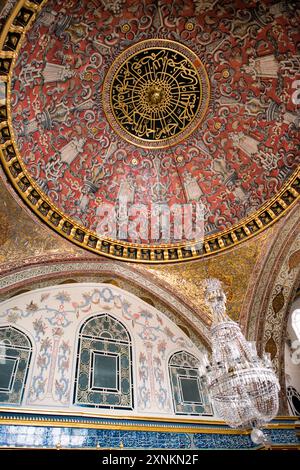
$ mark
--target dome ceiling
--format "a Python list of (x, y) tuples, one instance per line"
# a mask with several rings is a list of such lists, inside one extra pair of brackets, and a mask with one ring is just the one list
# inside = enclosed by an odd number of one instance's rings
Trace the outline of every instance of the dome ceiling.
[[(1, 69), (9, 76), (8, 128), (12, 138), (4, 140), (3, 163), (16, 188), (39, 215), (62, 234), (85, 247), (110, 256), (141, 261), (169, 261), (206, 255), (231, 246), (268, 226), (296, 200), (300, 188), (296, 172), (299, 161), (299, 120), (295, 98), (295, 81), (300, 69), (300, 60), (297, 51), (299, 20), (295, 8), (267, 1), (167, 1), (154, 2), (84, 0), (80, 1), (51, 1), (41, 3), (43, 7), (30, 29), (22, 9), (10, 28), (17, 40), (6, 39), (3, 50), (18, 51), (17, 59)], [(171, 207), (198, 203), (204, 206), (205, 246), (195, 248), (184, 232), (178, 240), (171, 229), (171, 240), (139, 228), (142, 224), (158, 224), (151, 212), (153, 205)], [(108, 229), (111, 222), (103, 208), (119, 205), (121, 201), (142, 208), (129, 216), (137, 228), (135, 233), (129, 230), (123, 238)], [(18, 47), (18, 33), (24, 27), (27, 31), (22, 46)], [(150, 220), (141, 222), (141, 213)]]

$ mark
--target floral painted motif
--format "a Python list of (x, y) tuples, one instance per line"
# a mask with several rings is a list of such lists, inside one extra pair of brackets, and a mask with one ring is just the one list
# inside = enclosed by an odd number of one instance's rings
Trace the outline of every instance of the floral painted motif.
[(162, 366), (162, 362), (159, 356), (154, 356), (153, 362), (154, 368), (154, 374), (155, 380), (158, 386), (156, 390), (156, 402), (158, 403), (159, 409), (161, 409), (170, 411), (171, 402), (166, 385), (164, 371)]
[(71, 349), (68, 341), (64, 341), (60, 344), (58, 356), (57, 366), (59, 373), (59, 377), (55, 381), (55, 394), (60, 402), (68, 402), (66, 400), (69, 396), (67, 393), (69, 389), (70, 385), (70, 379), (68, 375), (71, 363)]
[(147, 366), (147, 360), (146, 355), (142, 352), (140, 352), (139, 359), (139, 366), (138, 377), (139, 381), (138, 396), (138, 404), (141, 410), (149, 408), (150, 404), (150, 398), (149, 375), (149, 370)]
[(35, 338), (37, 342), (39, 342), (42, 335), (44, 335), (47, 327), (46, 326), (45, 322), (43, 320), (41, 316), (40, 318), (33, 321), (33, 327), (36, 334)]
[[(171, 407), (172, 402), (167, 363), (169, 355), (183, 349), (196, 356), (200, 353), (188, 337), (183, 334), (182, 330), (161, 313), (135, 296), (111, 285), (91, 283), (87, 284), (65, 285), (63, 291), (57, 286), (26, 293), (2, 303), (0, 307), (0, 325), (6, 325), (8, 321), (15, 320), (19, 328), (29, 331), (34, 339), (33, 354), (34, 361), (29, 378), (28, 392), (25, 396), (25, 404), (31, 408), (37, 406), (58, 407), (95, 407), (100, 410), (102, 406), (126, 408), (128, 413), (148, 412), (152, 414), (158, 410), (165, 415), (173, 415)], [(82, 335), (82, 348), (90, 353), (101, 351), (103, 347), (108, 353), (120, 355), (124, 373), (121, 377), (124, 396), (120, 396), (120, 404), (113, 404), (116, 397), (109, 393), (104, 397), (105, 393), (92, 391), (93, 396), (86, 393), (83, 375), (86, 370), (80, 372), (78, 379), (83, 389), (74, 402), (74, 388), (79, 336), (79, 331), (85, 321), (87, 326)], [(132, 372), (129, 373), (131, 360), (124, 349), (128, 343), (127, 334), (131, 336), (132, 352)], [(111, 324), (106, 332), (96, 318), (108, 318)], [(125, 397), (133, 385), (135, 400), (130, 401)], [(125, 332), (117, 326), (122, 324), (126, 328)], [(110, 351), (110, 347), (119, 349)]]
[(29, 396), (30, 402), (34, 403), (35, 402), (40, 400), (44, 395), (46, 390), (46, 386), (48, 378), (47, 374), (49, 366), (51, 362), (52, 343), (50, 338), (46, 337), (40, 341), (40, 347), (36, 362), (36, 368), (37, 374), (33, 376), (30, 389)]

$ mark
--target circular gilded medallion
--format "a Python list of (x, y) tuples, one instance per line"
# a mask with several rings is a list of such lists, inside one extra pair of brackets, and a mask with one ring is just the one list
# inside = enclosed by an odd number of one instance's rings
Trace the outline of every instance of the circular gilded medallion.
[(202, 63), (195, 53), (183, 45), (173, 41), (158, 39), (153, 39), (140, 42), (130, 47), (118, 56), (110, 68), (105, 79), (103, 91), (103, 98), (104, 110), (111, 125), (116, 132), (126, 140), (135, 145), (147, 148), (163, 148), (176, 144), (187, 137), (199, 124), (203, 118), (208, 106), (210, 91), (208, 76)]

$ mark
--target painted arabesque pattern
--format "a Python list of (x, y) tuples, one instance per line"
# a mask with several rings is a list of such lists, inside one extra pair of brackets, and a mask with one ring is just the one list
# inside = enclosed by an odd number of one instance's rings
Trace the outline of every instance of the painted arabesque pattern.
[(168, 372), (168, 360), (171, 354), (183, 350), (199, 358), (201, 353), (184, 333), (162, 313), (134, 296), (114, 286), (103, 284), (71, 284), (40, 289), (15, 297), (1, 304), (0, 313), (0, 325), (14, 325), (28, 334), (33, 343), (33, 355), (31, 369), (28, 379), (28, 387), (22, 404), (24, 408), (42, 407), (76, 409), (76, 405), (72, 405), (77, 351), (80, 327), (87, 318), (107, 314), (119, 321), (126, 327), (132, 339), (133, 369), (133, 377), (135, 400), (136, 404), (133, 412), (126, 412), (135, 414), (144, 413), (174, 415)]
[[(299, 58), (296, 51), (298, 32), (297, 12), (283, 2), (273, 5), (269, 2), (205, 2), (205, 9), (200, 2), (173, 2), (165, 0), (156, 8), (152, 2), (123, 2), (114, 10), (102, 3), (69, 1), (67, 12), (63, 2), (50, 0), (27, 36), (14, 72), (12, 95), (13, 124), (22, 158), (30, 174), (44, 192), (61, 211), (88, 229), (101, 232), (99, 208), (103, 203), (115, 203), (119, 197), (125, 197), (130, 201), (147, 205), (151, 202), (170, 205), (199, 199), (205, 206), (206, 235), (228, 228), (253, 212), (280, 190), (297, 165), (298, 157), (296, 148), (298, 119), (293, 98), (295, 81), (299, 72)], [(205, 120), (198, 130), (183, 142), (169, 149), (149, 151), (128, 144), (112, 131), (104, 116), (101, 102), (103, 79), (113, 59), (134, 42), (156, 36), (182, 43), (198, 54), (206, 68), (212, 86), (212, 98)]]

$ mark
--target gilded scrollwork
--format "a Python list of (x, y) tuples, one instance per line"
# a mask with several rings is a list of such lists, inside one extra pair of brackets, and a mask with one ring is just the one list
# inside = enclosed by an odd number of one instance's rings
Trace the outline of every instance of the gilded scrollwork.
[(205, 69), (199, 58), (190, 50), (186, 47), (173, 41), (157, 39), (143, 41), (131, 47), (118, 56), (108, 72), (104, 83), (103, 100), (105, 112), (113, 128), (124, 138), (135, 145), (154, 148), (168, 147), (177, 143), (183, 139), (195, 129), (204, 116), (208, 105), (210, 91), (209, 82)]

